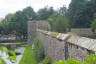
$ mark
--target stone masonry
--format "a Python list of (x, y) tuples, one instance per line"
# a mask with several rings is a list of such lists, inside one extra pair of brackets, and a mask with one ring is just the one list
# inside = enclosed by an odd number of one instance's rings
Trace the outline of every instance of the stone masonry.
[[(84, 37), (78, 36), (79, 35), (75, 35), (71, 33), (62, 34), (64, 33), (51, 32), (50, 29), (49, 25), (48, 24), (47, 26), (48, 22), (36, 21), (38, 22), (30, 22), (32, 23), (28, 22), (31, 23), (28, 25), (32, 27), (28, 27), (29, 32), (28, 33), (29, 37), (28, 35), (29, 39), (29, 44), (31, 43), (32, 45), (32, 39), (30, 38), (34, 37), (34, 34), (36, 34), (35, 36), (40, 40), (41, 40), (44, 46), (45, 54), (46, 55), (51, 57), (53, 61), (64, 60), (68, 58), (73, 58), (77, 60), (82, 61), (86, 58), (84, 57), (91, 53), (95, 53), (96, 51), (96, 39), (92, 39)], [(35, 27), (35, 28), (33, 27), (34, 25)], [(44, 30), (41, 30), (42, 29)]]
[(60, 60), (64, 60), (68, 58), (73, 58), (80, 61), (83, 61), (87, 55), (91, 53), (95, 53), (96, 51), (96, 47), (95, 49), (96, 43), (96, 39), (92, 39), (84, 37), (76, 36), (77, 35), (73, 36), (75, 35), (65, 34), (57, 33), (57, 35), (52, 35), (55, 33), (53, 32), (41, 30), (37, 30), (38, 33), (37, 34), (38, 39), (39, 39), (43, 42), (45, 50), (45, 54), (49, 56), (55, 61)]

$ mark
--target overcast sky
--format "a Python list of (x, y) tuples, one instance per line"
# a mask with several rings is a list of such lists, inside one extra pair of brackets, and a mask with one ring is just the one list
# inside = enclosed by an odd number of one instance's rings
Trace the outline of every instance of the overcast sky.
[(66, 5), (68, 7), (69, 4), (71, 0), (0, 0), (0, 18), (3, 17), (3, 19), (5, 15), (9, 13), (13, 13), (19, 10), (23, 10), (22, 9), (27, 7), (28, 6), (32, 6), (30, 7), (34, 8), (35, 11), (37, 11), (41, 8), (45, 7), (46, 6), (53, 6), (54, 8), (55, 9), (56, 9), (64, 5)]

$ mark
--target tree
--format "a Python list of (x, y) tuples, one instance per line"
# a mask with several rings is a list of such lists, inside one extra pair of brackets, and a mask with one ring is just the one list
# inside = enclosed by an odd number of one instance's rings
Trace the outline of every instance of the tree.
[(59, 14), (63, 16), (67, 16), (67, 9), (64, 5), (63, 7), (60, 7), (60, 9), (58, 11)]
[(48, 19), (48, 20), (51, 26), (53, 31), (62, 32), (60, 33), (67, 32), (70, 30), (70, 24), (68, 18), (66, 16), (62, 16), (57, 14), (55, 16), (55, 14)]
[(54, 29), (55, 31), (63, 33), (64, 32), (68, 32), (70, 27), (69, 22), (69, 21), (66, 17), (62, 16), (58, 16), (56, 20), (56, 21), (53, 26), (54, 26)]
[(88, 0), (72, 0), (69, 6), (68, 13), (68, 15), (71, 21), (72, 27), (79, 28), (89, 27), (89, 22), (87, 21), (88, 19), (87, 15), (85, 13), (87, 7), (86, 6), (87, 2), (88, 4)]
[(37, 20), (45, 20), (49, 18), (49, 16), (51, 16), (54, 12), (53, 7), (48, 8), (46, 7), (42, 9), (40, 9), (37, 13)]
[(56, 11), (53, 12), (55, 13), (51, 15), (48, 19), (49, 22), (53, 31), (62, 32), (60, 33), (65, 32), (71, 31), (70, 30), (70, 22), (67, 16), (67, 9), (64, 5), (63, 7), (60, 7), (60, 9)]
[(10, 23), (10, 25), (8, 26), (13, 27), (11, 29), (11, 33), (13, 33), (14, 35), (14, 33), (19, 36), (20, 36), (24, 35), (22, 36), (27, 37), (25, 36), (27, 33), (27, 20), (26, 15), (25, 17), (22, 11), (18, 11), (16, 12), (14, 17)]
[(9, 25), (11, 21), (14, 16), (14, 14), (8, 14), (4, 17), (6, 18), (2, 20), (0, 24), (1, 26), (2, 31), (1, 29), (2, 34), (9, 34), (10, 33), (10, 29), (11, 27)]
[(92, 31), (95, 32), (96, 28), (96, 12), (94, 15), (94, 19), (91, 25)]
[(34, 8), (28, 7), (26, 8), (24, 8), (22, 12), (23, 12), (24, 16), (26, 16), (27, 20), (28, 19), (32, 18), (32, 20), (36, 19), (36, 14), (33, 9)]
[(16, 13), (12, 14), (10, 14), (6, 15), (5, 19), (3, 19), (0, 25), (1, 25), (0, 28), (1, 30), (2, 28), (2, 33), (5, 34), (13, 34), (17, 35), (21, 37), (22, 36), (24, 36), (24, 38), (27, 37), (27, 22), (30, 18), (35, 19), (36, 19), (36, 14), (32, 8), (30, 7), (26, 7), (28, 8), (24, 8), (23, 11), (17, 11)]
[(33, 20), (36, 19), (36, 14), (33, 9), (34, 8), (28, 7), (26, 8), (24, 8), (23, 11), (18, 11), (16, 12), (17, 13), (11, 14), (6, 15), (4, 19), (2, 20), (0, 20), (1, 21), (0, 26), (0, 33), (3, 34), (13, 34), (17, 35), (21, 37), (23, 34), (24, 38), (27, 37), (27, 22), (31, 17)]

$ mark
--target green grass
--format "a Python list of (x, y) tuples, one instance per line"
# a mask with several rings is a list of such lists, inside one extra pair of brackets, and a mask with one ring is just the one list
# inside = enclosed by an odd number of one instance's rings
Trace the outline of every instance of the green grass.
[(24, 52), (23, 56), (19, 64), (37, 64), (35, 51), (33, 49), (32, 51), (32, 46), (28, 46), (28, 48), (27, 46)]
[(0, 43), (26, 43), (28, 41), (24, 40), (11, 40), (7, 41), (0, 41)]

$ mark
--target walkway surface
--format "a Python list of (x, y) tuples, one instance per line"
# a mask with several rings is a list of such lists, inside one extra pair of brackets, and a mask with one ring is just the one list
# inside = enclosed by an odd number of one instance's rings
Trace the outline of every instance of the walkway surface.
[(12, 63), (15, 64), (19, 64), (20, 60), (22, 59), (25, 48), (26, 47), (20, 47), (16, 49), (15, 52), (20, 52), (22, 54), (18, 55), (17, 54), (17, 59), (16, 63)]

